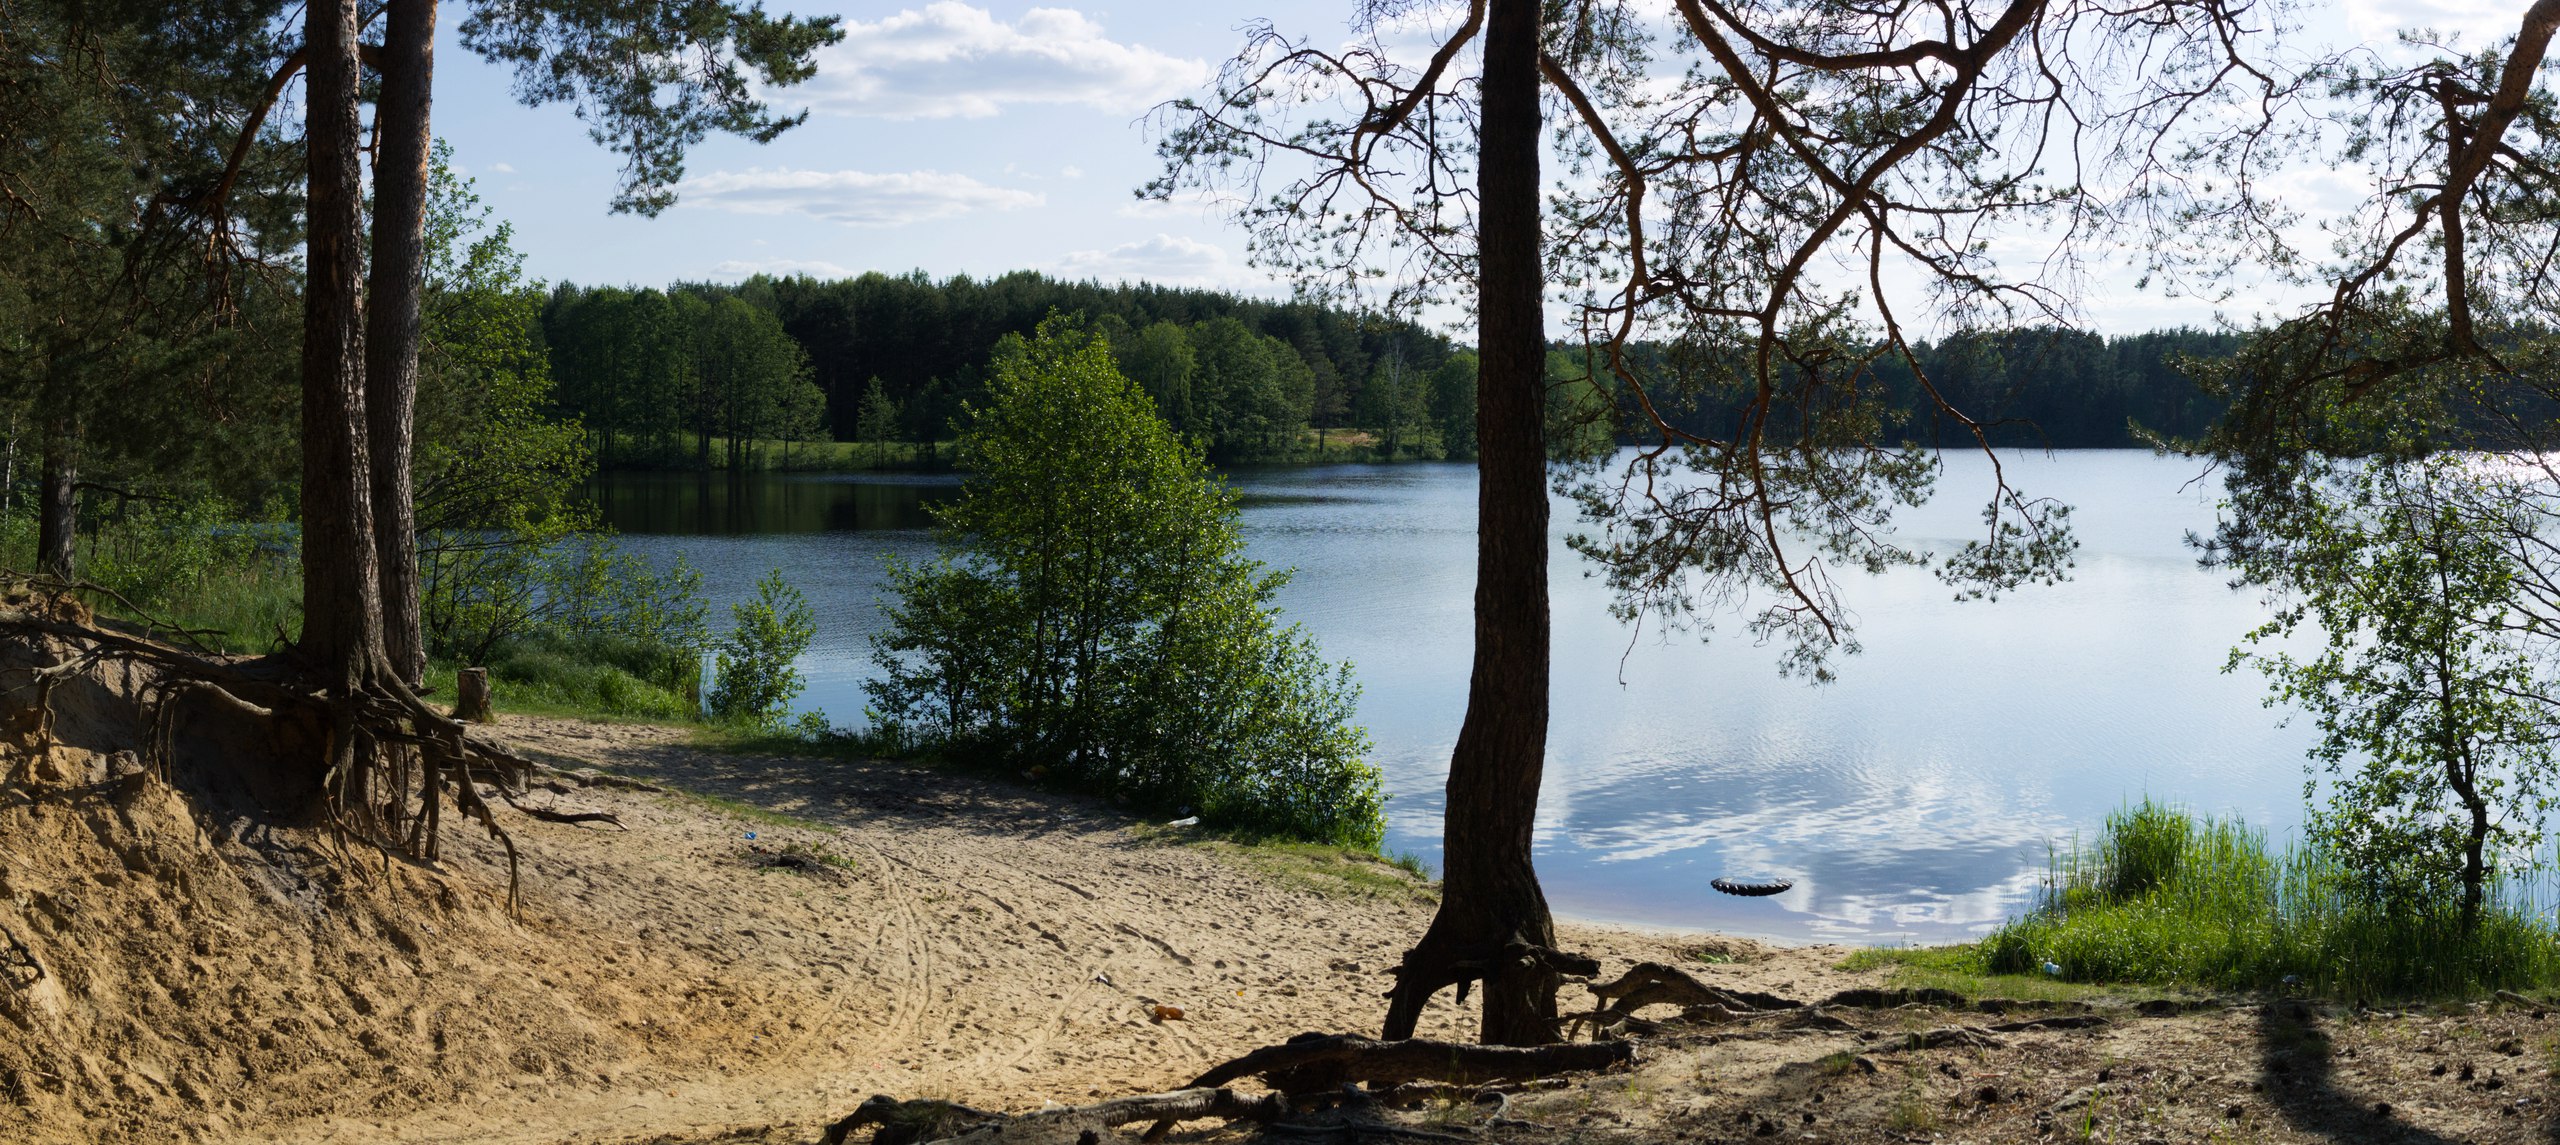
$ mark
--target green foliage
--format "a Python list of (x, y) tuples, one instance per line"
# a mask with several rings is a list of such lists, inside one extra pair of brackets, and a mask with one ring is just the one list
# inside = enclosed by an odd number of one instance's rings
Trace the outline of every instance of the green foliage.
[(714, 441), (723, 445), (717, 464), (733, 469), (752, 468), (758, 443), (769, 440), (797, 441), (820, 436), (825, 398), (810, 382), (807, 358), (770, 309), (736, 293), (692, 285), (668, 291), (562, 286), (551, 294), (541, 312), (553, 367), (561, 378), (557, 402), (586, 425), (590, 446), (610, 463), (712, 466)]
[(1197, 366), (1193, 389), (1199, 416), (1191, 431), (1204, 440), (1209, 456), (1223, 460), (1285, 459), (1295, 451), (1299, 430), (1306, 425), (1314, 394), (1313, 373), (1295, 349), (1279, 339), (1259, 335), (1236, 318), (1219, 318), (1187, 331)]
[[(2232, 553), (2244, 576), (2277, 587), (2284, 605), (2230, 661), (2260, 667), (2273, 684), (2270, 704), (2290, 703), (2312, 714), (2322, 737), (2311, 753), (2315, 775), (2329, 778), (2328, 800), (2314, 805), (2309, 828), (2320, 845), (2356, 874), (2357, 890), (2380, 907), (2406, 913), (2455, 895), (2475, 909), (2497, 872), (2539, 851), (2560, 770), (2553, 746), (2560, 727), (2542, 624), (2535, 562), (2544, 549), (2534, 466), (2491, 458), (2440, 453), (2305, 464), (2291, 512), (2258, 516), (2255, 542)], [(2301, 638), (2317, 639), (2316, 651), (2296, 651)]]
[(1610, 396), (1606, 372), (1594, 375), (1584, 354), (1559, 350), (1548, 353), (1545, 377), (1546, 387), (1544, 433), (1550, 458), (1579, 462), (1604, 456), (1615, 446), (1615, 405)]
[(1970, 948), (1932, 953), (1934, 969), (2095, 982), (2179, 983), (2229, 989), (2287, 987), (2351, 998), (2466, 994), (2560, 982), (2560, 931), (2529, 907), (2536, 888), (2516, 879), (2494, 882), (2476, 923), (2466, 923), (2461, 905), (2442, 899), (2384, 907), (2365, 893), (2366, 873), (2316, 839), (2279, 855), (2270, 851), (2262, 834), (2234, 821), (2202, 819), (2148, 801), (2110, 816), (2095, 845), (2057, 851), (2039, 907)]
[(201, 493), (181, 498), (127, 499), (111, 511), (90, 514), (92, 530), (83, 539), (79, 564), (83, 578), (115, 592), (143, 608), (155, 610), (198, 599), (224, 579), (223, 573), (269, 559), (266, 549), (274, 540), (266, 531), (242, 525), (230, 505)]
[(910, 742), (989, 752), (1009, 761), (1040, 766), (1080, 786), (1204, 820), (1318, 841), (1374, 846), (1382, 831), (1378, 774), (1362, 760), (1367, 736), (1350, 723), (1356, 691), (1348, 665), (1326, 665), (1304, 633), (1281, 624), (1270, 602), (1285, 578), (1244, 557), (1234, 494), (1209, 476), (1197, 448), (1178, 439), (1156, 414), (1156, 400), (1119, 372), (1103, 342), (1056, 318), (999, 352), (987, 406), (971, 409), (960, 447), (971, 481), (940, 517), (944, 554), (924, 564), (893, 562), (890, 625), (873, 646), (884, 677), (868, 686), (882, 730)]
[[(300, 629), (300, 568), (289, 526), (245, 519), (232, 505), (200, 490), (167, 499), (128, 499), (111, 510), (88, 515), (88, 530), (80, 538), (83, 579), (112, 591), (119, 599), (92, 599), (102, 613), (139, 622), (183, 627), (193, 641), (215, 652), (259, 655), (295, 639)], [(22, 500), (0, 522), (0, 567), (32, 568), (37, 526)]]
[(601, 532), (581, 489), (594, 467), (583, 426), (548, 416), (554, 390), (541, 326), (544, 293), (524, 281), (508, 225), (490, 225), (470, 182), (451, 174), (448, 149), (438, 145), (430, 184), (425, 335), (422, 341), (416, 473), (421, 544), (422, 620), (431, 654), (438, 661), (487, 666), (509, 706), (647, 719), (690, 720), (696, 715), (701, 653), (709, 644), (698, 574), (679, 557), (662, 572)]
[[(697, 717), (698, 666), (670, 661), (662, 643), (605, 633), (571, 634), (545, 630), (501, 644), (487, 660), (494, 696), (507, 709), (560, 713), (586, 718), (615, 718), (667, 723), (688, 723)], [(449, 679), (438, 684), (450, 694)]]
[(686, 149), (715, 130), (766, 143), (807, 116), (774, 113), (761, 98), (772, 89), (794, 85), (815, 75), (814, 51), (844, 38), (836, 17), (769, 16), (760, 2), (743, 5), (706, 0), (680, 4), (629, 4), (590, 0), (549, 0), (543, 3), (474, 5), (458, 29), (464, 46), (490, 60), (515, 65), (515, 95), (529, 105), (568, 101), (595, 139), (626, 159), (613, 209), (654, 215), (673, 203)]
[(1114, 343), (1114, 352), (1123, 372), (1145, 390), (1155, 401), (1158, 415), (1179, 432), (1187, 431), (1197, 417), (1192, 393), (1198, 370), (1198, 357), (1184, 328), (1170, 321), (1157, 321)]
[(897, 436), (899, 426), (899, 413), (896, 403), (890, 399), (880, 380), (875, 377), (865, 392), (857, 425), (857, 439), (874, 445), (878, 461), (885, 465), (887, 444)]
[(732, 606), (734, 628), (717, 643), (716, 676), (706, 704), (715, 719), (759, 727), (778, 726), (805, 683), (792, 664), (807, 649), (816, 632), (815, 616), (800, 591), (785, 581), (778, 567), (758, 582), (756, 598)]
[[(1402, 355), (1409, 375), (1428, 379), (1429, 429), (1448, 456), (1472, 456), (1473, 356), (1414, 324), (1298, 301), (1275, 303), (1206, 291), (1059, 281), (1029, 271), (987, 279), (867, 275), (841, 280), (753, 278), (735, 286), (681, 285), (666, 292), (673, 296), (735, 297), (772, 314), (802, 352), (814, 390), (791, 391), (823, 403), (825, 419), (840, 440), (877, 441), (860, 427), (873, 378), (899, 411), (903, 439), (923, 445), (943, 437), (962, 402), (981, 402), (993, 350), (1006, 334), (1025, 335), (1051, 311), (1085, 315), (1107, 336), (1124, 372), (1144, 387), (1179, 434), (1208, 440), (1208, 452), (1220, 462), (1289, 459), (1310, 425), (1343, 428), (1381, 357)], [(610, 335), (617, 318), (576, 314), (593, 303), (610, 312), (640, 306), (651, 291), (563, 288), (551, 301), (549, 326), (563, 409), (582, 417), (610, 465), (674, 465), (681, 452), (671, 445), (682, 397), (668, 398), (669, 375), (644, 361), (674, 353), (639, 331)]]

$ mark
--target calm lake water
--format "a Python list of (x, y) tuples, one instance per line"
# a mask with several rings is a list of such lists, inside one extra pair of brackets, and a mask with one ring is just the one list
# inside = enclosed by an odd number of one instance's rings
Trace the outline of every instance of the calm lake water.
[[(1576, 524), (1568, 505), (1556, 511), (1554, 709), (1537, 860), (1553, 906), (1569, 917), (1811, 940), (1887, 943), (1954, 939), (1995, 926), (2028, 899), (2049, 846), (2146, 794), (2248, 819), (2282, 836), (2300, 821), (2307, 727), (2281, 728), (2255, 673), (2222, 674), (2227, 650), (2264, 615), (2259, 600), (2196, 568), (2184, 535), (2211, 529), (2216, 483), (2196, 481), (2196, 464), (2134, 451), (2078, 451), (2007, 458), (2020, 487), (2071, 502), (2083, 547), (2072, 582), (1964, 604), (1920, 570), (1843, 580), (1865, 652), (1840, 661), (1838, 682), (1819, 687), (1777, 677), (1775, 654), (1728, 624), (1705, 643), (1692, 634), (1634, 633), (1607, 615), (1607, 592), (1559, 542)], [(1360, 707), (1393, 796), (1387, 847), (1437, 861), (1442, 779), (1463, 710), (1470, 655), (1474, 474), (1468, 465), (1404, 464), (1250, 471), (1235, 475), (1253, 555), (1298, 570), (1281, 603), (1334, 657), (1353, 661), (1365, 690)], [(704, 570), (718, 617), (769, 568), (780, 567), (817, 606), (822, 632), (801, 668), (811, 683), (801, 705), (859, 724), (884, 553), (928, 553), (925, 504), (957, 492), (954, 479), (784, 475), (746, 482), (616, 474), (598, 488), (607, 520), (653, 558), (682, 553)], [(1970, 455), (1949, 458), (1938, 502), (1902, 522), (1906, 540), (1951, 549), (1975, 529), (1988, 464)], [(1785, 876), (1796, 888), (1772, 899), (1740, 900), (1713, 893), (1707, 881), (1721, 874)]]

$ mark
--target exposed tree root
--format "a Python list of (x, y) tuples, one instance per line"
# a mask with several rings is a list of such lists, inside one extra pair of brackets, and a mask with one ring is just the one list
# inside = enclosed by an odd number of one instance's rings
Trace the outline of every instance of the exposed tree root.
[(916, 1145), (920, 1143), (1021, 1143), (1025, 1145), (1062, 1145), (1102, 1141), (1111, 1129), (1143, 1121), (1171, 1122), (1206, 1118), (1271, 1121), (1296, 1109), (1281, 1095), (1248, 1095), (1222, 1088), (1192, 1088), (1173, 1092), (1126, 1097), (1103, 1102), (1012, 1117), (997, 1116), (940, 1101), (900, 1101), (877, 1095), (825, 1132), (822, 1145), (844, 1145), (853, 1131), (865, 1125), (875, 1125), (872, 1145)]
[[(1418, 1040), (1383, 1042), (1356, 1036), (1307, 1034), (1220, 1065), (1182, 1089), (1006, 1118), (940, 1101), (906, 1101), (876, 1095), (825, 1132), (822, 1145), (843, 1145), (863, 1126), (874, 1126), (873, 1145), (920, 1145), (947, 1141), (953, 1145), (1073, 1145), (1114, 1140), (1117, 1127), (1152, 1121), (1144, 1141), (1158, 1141), (1180, 1121), (1211, 1118), (1260, 1122), (1271, 1132), (1458, 1141), (1458, 1137), (1386, 1124), (1361, 1111), (1377, 1098), (1361, 1085), (1399, 1087), (1418, 1082), (1434, 1083), (1438, 1091), (1465, 1091), (1481, 1102), (1489, 1095), (1499, 1118), (1508, 1103), (1486, 1083), (1530, 1081), (1568, 1073), (1597, 1071), (1634, 1061), (1631, 1043), (1577, 1043), (1530, 1047), (1489, 1046)], [(1224, 1083), (1248, 1077), (1261, 1077), (1275, 1092), (1259, 1095), (1239, 1093)], [(1279, 1119), (1347, 1107), (1333, 1123), (1291, 1124)]]
[[(1423, 943), (1408, 952), (1393, 972), (1397, 983), (1388, 995), (1390, 1006), (1384, 1029), (1391, 1040), (1408, 1039), (1430, 997), (1444, 987), (1456, 987), (1456, 1001), (1463, 1007), (1473, 984), (1482, 981), (1490, 991), (1498, 986), (1524, 991), (1524, 1001), (1538, 1011), (1536, 1038), (1521, 1037), (1522, 1043), (1549, 1043), (1564, 1039), (1563, 1023), (1552, 1020), (1555, 989), (1566, 977), (1589, 978), (1599, 974), (1600, 963), (1589, 957), (1532, 943), (1515, 935), (1487, 957), (1453, 957), (1427, 933)], [(1497, 1040), (1499, 1035), (1489, 1033), (1486, 1040)]]
[(923, 1099), (902, 1102), (888, 1095), (876, 1095), (866, 1100), (852, 1113), (829, 1127), (822, 1136), (820, 1145), (845, 1145), (852, 1133), (866, 1126), (874, 1127), (872, 1145), (907, 1145), (944, 1138), (970, 1127), (1002, 1116), (949, 1102)]
[(1209, 1070), (1185, 1088), (1216, 1086), (1241, 1078), (1259, 1077), (1282, 1093), (1303, 1094), (1333, 1090), (1345, 1084), (1392, 1085), (1427, 1080), (1461, 1084), (1527, 1080), (1567, 1073), (1597, 1071), (1633, 1061), (1634, 1047), (1623, 1043), (1567, 1043), (1534, 1047), (1491, 1046), (1416, 1039), (1380, 1041), (1354, 1035), (1307, 1034), (1280, 1045), (1266, 1047)]
[(1613, 982), (1588, 985), (1598, 1001), (1592, 1014), (1575, 1019), (1576, 1023), (1588, 1022), (1594, 1030), (1608, 1029), (1632, 1017), (1645, 1006), (1660, 1004), (1679, 1005), (1703, 1016), (1727, 1020), (1802, 1007), (1801, 1002), (1755, 991), (1731, 991), (1712, 986), (1679, 969), (1662, 963), (1640, 963)]
[(1993, 1048), (2002, 1044), (2001, 1038), (1978, 1028), (1959, 1026), (1950, 1026), (1906, 1034), (1896, 1042), (1880, 1046), (1881, 1051), (1937, 1049), (1953, 1045), (1977, 1048)]
[(145, 623), (140, 636), (98, 625), (73, 593), (110, 593), (94, 586), (14, 577), (0, 583), (0, 636), (15, 635), (34, 656), (54, 662), (0, 667), (0, 702), (33, 711), (33, 746), (38, 753), (52, 750), (55, 690), (117, 664), (138, 673), (132, 700), (148, 733), (145, 763), (167, 778), (181, 745), (181, 725), (194, 703), (210, 703), (260, 722), (277, 741), (280, 767), (300, 770), (298, 781), (337, 836), (428, 863), (437, 860), (445, 805), (480, 824), (508, 855), (508, 909), (519, 902), (520, 866), (517, 849), (480, 789), (482, 783), (529, 816), (566, 822), (609, 821), (609, 816), (539, 810), (516, 804), (516, 795), (537, 767), (430, 706), (388, 669), (368, 672), (354, 689), (329, 688), (289, 652), (240, 661), (162, 643), (151, 636), (166, 631), (194, 643), (195, 633), (170, 625)]
[[(1634, 1061), (1634, 1046), (1625, 1042), (1566, 1043), (1532, 1047), (1488, 1046), (1415, 1039), (1379, 1041), (1353, 1035), (1305, 1034), (1281, 1045), (1266, 1047), (1209, 1070), (1186, 1088), (1219, 1086), (1245, 1077), (1260, 1077), (1275, 1090), (1291, 1096), (1323, 1094), (1354, 1084), (1394, 1086), (1420, 1081), (1478, 1085), (1498, 1081), (1521, 1081), (1568, 1073), (1598, 1071)], [(1173, 1120), (1159, 1120), (1146, 1137), (1156, 1141), (1172, 1128)]]

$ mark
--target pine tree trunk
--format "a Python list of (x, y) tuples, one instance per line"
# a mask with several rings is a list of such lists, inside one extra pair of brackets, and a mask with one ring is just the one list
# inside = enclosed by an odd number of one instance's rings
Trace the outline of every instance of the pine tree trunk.
[(377, 556), (373, 539), (366, 409), (361, 357), (362, 252), (356, 0), (309, 0), (306, 8), (308, 217), (302, 386), (304, 654), (335, 695), (347, 697), (376, 676), (383, 645)]
[(76, 577), (77, 476), (77, 431), (68, 413), (48, 413), (44, 424), (39, 505), (37, 561), (41, 573), (66, 581)]
[(426, 665), (421, 615), (412, 473), (412, 433), (418, 371), (426, 211), (431, 143), (430, 112), (435, 0), (389, 0), (381, 56), (381, 89), (378, 106), (379, 150), (375, 161), (372, 264), (365, 316), (365, 408), (368, 421), (374, 537), (379, 568), (384, 648), (390, 667), (412, 686), (422, 681)]
[(1446, 784), (1443, 897), (1431, 927), (1404, 962), (1385, 1027), (1387, 1039), (1410, 1038), (1427, 997), (1444, 983), (1480, 976), (1483, 982), (1482, 1042), (1530, 1046), (1557, 1041), (1555, 995), (1561, 980), (1546, 962), (1513, 956), (1522, 947), (1548, 950), (1556, 944), (1552, 921), (1532, 864), (1531, 843), (1547, 733), (1549, 670), (1546, 468), (1541, 416), (1544, 345), (1539, 190), (1539, 0), (1489, 0), (1481, 105), (1479, 246), (1480, 382), (1479, 539), (1474, 657), (1468, 704)]

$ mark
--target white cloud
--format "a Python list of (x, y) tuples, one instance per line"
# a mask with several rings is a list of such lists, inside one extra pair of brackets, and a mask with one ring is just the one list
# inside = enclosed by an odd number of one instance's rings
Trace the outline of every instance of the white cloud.
[(751, 168), (743, 172), (718, 172), (687, 181), (679, 187), (681, 203), (749, 214), (800, 213), (853, 226), (886, 227), (951, 218), (981, 210), (1009, 210), (1042, 205), (1046, 199), (1038, 193), (987, 185), (965, 175), (930, 171), (877, 173), (848, 170), (832, 171)]
[(1181, 59), (1147, 47), (1108, 40), (1101, 26), (1072, 8), (1032, 8), (1011, 24), (958, 0), (941, 0), (869, 23), (850, 21), (844, 42), (821, 51), (817, 77), (791, 94), (823, 112), (902, 119), (992, 116), (1011, 103), (1075, 103), (1113, 112), (1132, 112), (1201, 84), (1209, 73), (1205, 61)]
[(1222, 247), (1185, 237), (1159, 233), (1151, 238), (1122, 244), (1107, 250), (1090, 250), (1068, 253), (1053, 266), (1063, 277), (1107, 281), (1144, 281), (1172, 285), (1203, 286), (1228, 286), (1263, 283), (1261, 276), (1250, 273), (1242, 263), (1231, 258)]
[(498, 162), (491, 165), (490, 170), (496, 173), (507, 174), (512, 174), (517, 171), (512, 165), (504, 162)]
[(819, 278), (830, 279), (851, 277), (852, 272), (844, 267), (828, 261), (792, 259), (752, 260), (731, 259), (720, 262), (712, 268), (713, 276), (725, 278), (744, 278), (759, 274), (781, 277), (804, 274)]
[(1124, 198), (1114, 212), (1119, 217), (1142, 220), (1187, 219), (1207, 219), (1228, 212), (1240, 204), (1233, 196), (1219, 196), (1195, 189), (1184, 189), (1167, 198), (1142, 197)]

